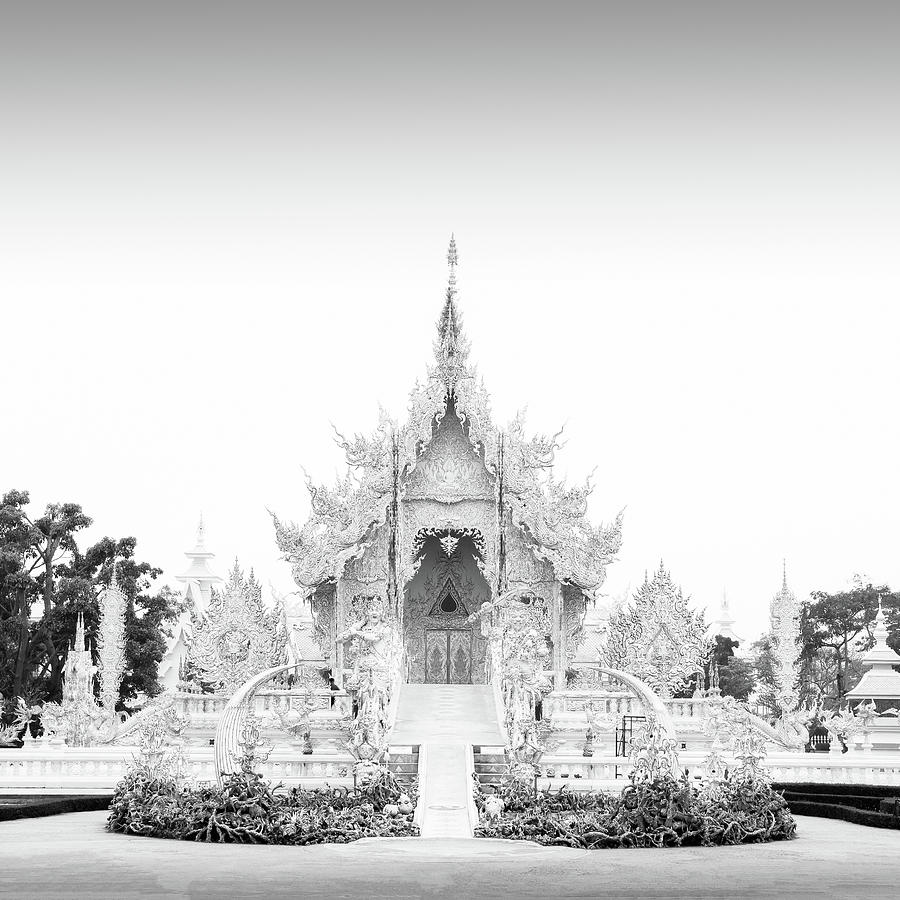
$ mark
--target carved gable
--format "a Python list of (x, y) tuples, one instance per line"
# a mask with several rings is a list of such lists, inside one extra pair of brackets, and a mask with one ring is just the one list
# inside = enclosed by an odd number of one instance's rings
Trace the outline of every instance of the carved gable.
[(492, 500), (494, 495), (493, 481), (481, 457), (470, 442), (455, 411), (451, 408), (441, 421), (436, 434), (416, 465), (406, 484), (405, 499), (433, 499), (445, 503), (452, 503), (467, 499)]

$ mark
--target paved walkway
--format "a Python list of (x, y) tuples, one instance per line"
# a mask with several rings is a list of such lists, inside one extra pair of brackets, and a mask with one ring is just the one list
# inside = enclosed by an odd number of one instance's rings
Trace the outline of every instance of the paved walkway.
[(421, 827), (423, 838), (471, 838), (475, 822), (470, 821), (469, 801), (472, 785), (468, 764), (467, 744), (502, 744), (490, 685), (438, 685), (404, 684), (401, 689), (397, 717), (391, 740), (392, 745), (420, 744), (420, 758), (425, 764), (425, 780), (420, 786), (421, 802), (424, 806)]
[(586, 851), (542, 847), (524, 842), (408, 839), (368, 840), (348, 845), (289, 847), (196, 844), (108, 834), (104, 831), (105, 813), (91, 812), (0, 823), (0, 895), (27, 900), (67, 898), (130, 900), (134, 898), (393, 898), (572, 897), (591, 898), (728, 898), (841, 897), (897, 900), (900, 881), (900, 831), (870, 828), (829, 820), (798, 817), (800, 838), (792, 842), (705, 849)]

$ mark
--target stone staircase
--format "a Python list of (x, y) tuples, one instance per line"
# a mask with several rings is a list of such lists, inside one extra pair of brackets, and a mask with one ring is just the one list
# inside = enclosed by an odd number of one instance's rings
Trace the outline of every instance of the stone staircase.
[(504, 748), (500, 746), (474, 745), (473, 750), (474, 771), (479, 783), (484, 787), (491, 786), (498, 787), (502, 778), (507, 773), (507, 766)]
[(394, 774), (401, 783), (410, 783), (418, 776), (419, 766), (419, 745), (400, 747), (392, 744), (388, 766), (389, 770)]
[(472, 746), (495, 748), (503, 744), (496, 718), (493, 695), (489, 685), (430, 685), (406, 684), (401, 687), (391, 743), (399, 758), (405, 755), (401, 751), (418, 745), (420, 774), (418, 819), (423, 837), (472, 837), (476, 816), (472, 797), (472, 774), (475, 769)]

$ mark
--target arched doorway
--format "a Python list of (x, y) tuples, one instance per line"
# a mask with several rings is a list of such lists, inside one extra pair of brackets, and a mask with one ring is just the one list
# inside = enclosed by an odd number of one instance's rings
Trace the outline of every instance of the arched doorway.
[(466, 620), (490, 597), (490, 589), (480, 570), (481, 553), (479, 532), (469, 529), (423, 529), (416, 535), (418, 570), (405, 588), (404, 635), (408, 681), (415, 683), (485, 683), (486, 643), (479, 630)]

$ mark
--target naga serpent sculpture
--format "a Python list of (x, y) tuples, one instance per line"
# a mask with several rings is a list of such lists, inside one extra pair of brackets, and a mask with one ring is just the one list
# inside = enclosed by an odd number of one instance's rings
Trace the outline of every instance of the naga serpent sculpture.
[(217, 724), (214, 745), (214, 755), (217, 783), (220, 788), (224, 786), (224, 776), (239, 771), (241, 754), (240, 743), (245, 722), (256, 691), (265, 683), (279, 674), (297, 668), (297, 663), (288, 663), (267, 669), (254, 676), (238, 688), (229, 700)]

